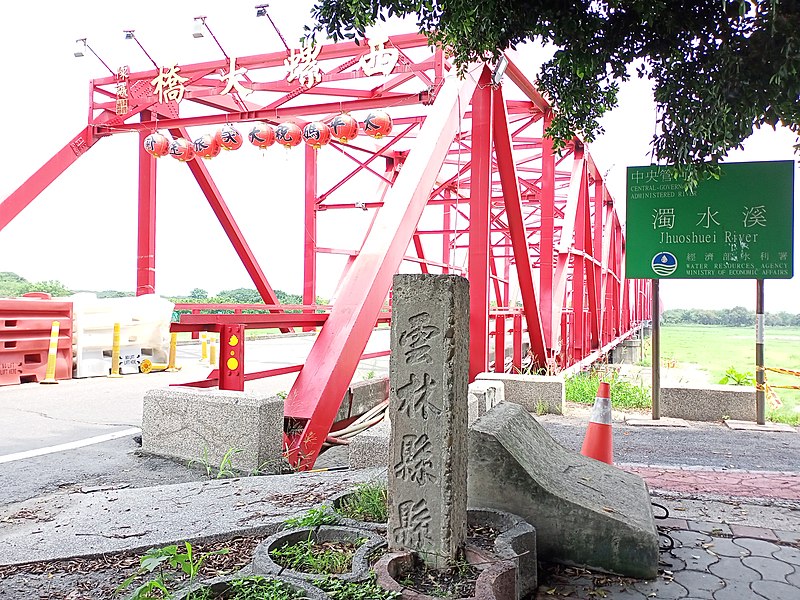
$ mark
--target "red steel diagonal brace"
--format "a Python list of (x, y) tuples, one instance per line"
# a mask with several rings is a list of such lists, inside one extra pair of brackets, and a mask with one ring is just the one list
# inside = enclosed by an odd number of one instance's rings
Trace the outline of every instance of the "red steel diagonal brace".
[(494, 112), (493, 119), (495, 152), (497, 157), (497, 165), (501, 182), (513, 251), (517, 269), (518, 278), (534, 363), (538, 366), (546, 367), (546, 354), (543, 328), (534, 286), (527, 238), (523, 220), (522, 205), (512, 150), (512, 144), (508, 128), (508, 121), (501, 87), (494, 91)]
[(490, 211), (492, 167), (491, 161), (492, 151), (491, 131), (492, 115), (492, 90), (490, 84), (491, 73), (486, 67), (481, 75), (479, 86), (472, 99), (472, 129), (469, 228), (468, 272), (470, 287), (470, 341), (469, 382), (474, 381), (479, 373), (487, 371), (489, 350), (488, 340), (489, 278)]
[[(148, 153), (144, 147), (144, 140), (150, 134), (146, 131), (139, 131), (138, 160), (139, 168), (138, 207), (137, 264), (136, 287), (136, 295), (153, 294), (155, 289), (156, 262), (155, 258), (156, 230), (156, 158)], [(150, 120), (150, 114), (148, 110), (142, 113), (142, 120)]]
[(406, 161), (386, 199), (365, 242), (340, 290), (338, 298), (285, 402), (285, 416), (299, 428), (289, 431), (287, 456), (291, 463), (308, 470), (313, 465), (332, 424), (389, 291), (393, 275), (397, 270), (410, 243), (438, 173), (477, 83), (476, 74), (468, 73), (465, 79), (448, 78), (441, 89)]
[[(205, 165), (199, 160), (191, 160), (186, 163), (194, 176), (247, 271), (265, 303), (270, 304), (281, 304), (251, 250)], [(191, 139), (188, 133), (184, 128), (170, 130), (171, 136)], [(289, 328), (282, 328), (282, 332), (289, 332)]]
[(45, 189), (83, 154), (100, 139), (94, 135), (92, 127), (86, 127), (68, 143), (0, 204), (0, 231), (34, 200)]

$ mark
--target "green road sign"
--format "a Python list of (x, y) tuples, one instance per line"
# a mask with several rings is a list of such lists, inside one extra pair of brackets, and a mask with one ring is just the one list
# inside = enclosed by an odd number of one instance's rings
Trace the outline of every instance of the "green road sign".
[(770, 162), (730, 163), (721, 165), (721, 179), (700, 182), (692, 194), (685, 193), (684, 181), (673, 179), (665, 166), (629, 167), (627, 173), (626, 277), (631, 278), (687, 278), (764, 279), (793, 278), (793, 161)]

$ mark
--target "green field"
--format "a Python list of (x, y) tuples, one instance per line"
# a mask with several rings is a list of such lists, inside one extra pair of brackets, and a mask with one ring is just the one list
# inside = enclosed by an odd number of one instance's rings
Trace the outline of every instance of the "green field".
[[(755, 374), (755, 328), (694, 325), (671, 325), (661, 327), (661, 349), (662, 365), (674, 360), (678, 364), (693, 363), (707, 372), (710, 383), (717, 383), (724, 376), (727, 369), (733, 367), (739, 372)], [(765, 335), (765, 366), (800, 371), (800, 327), (767, 327)], [(784, 406), (774, 410), (767, 402), (769, 420), (800, 424), (800, 390), (774, 389)], [(800, 377), (767, 372), (767, 381), (770, 386), (788, 385), (800, 386)]]

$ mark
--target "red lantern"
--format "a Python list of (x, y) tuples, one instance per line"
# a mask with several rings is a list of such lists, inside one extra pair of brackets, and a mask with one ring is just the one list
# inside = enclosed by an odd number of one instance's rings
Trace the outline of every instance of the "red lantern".
[(257, 122), (253, 127), (249, 133), (248, 136), (250, 143), (262, 149), (266, 149), (274, 143), (276, 138), (275, 129), (269, 124), (262, 122)]
[(359, 130), (358, 121), (348, 114), (344, 113), (333, 118), (329, 125), (334, 138), (338, 139), (342, 143), (346, 143), (356, 138)]
[(159, 158), (165, 156), (169, 153), (170, 141), (162, 133), (154, 132), (146, 137), (143, 144), (145, 150), (153, 156)]
[(195, 153), (193, 143), (183, 138), (178, 138), (173, 140), (169, 148), (169, 154), (174, 158), (183, 162), (191, 160), (195, 158)]
[(306, 125), (302, 132), (302, 137), (304, 141), (315, 149), (319, 149), (320, 147), (329, 143), (331, 138), (331, 130), (327, 124), (320, 122), (311, 122)]
[(215, 133), (215, 138), (221, 147), (226, 150), (237, 150), (242, 146), (243, 138), (241, 134), (237, 129), (230, 125), (225, 125)]
[(216, 141), (216, 136), (211, 134), (205, 134), (194, 140), (193, 145), (196, 155), (206, 159), (210, 159), (218, 156), (221, 150), (220, 144)]
[(291, 122), (287, 122), (281, 124), (275, 128), (275, 135), (278, 142), (288, 148), (298, 146), (302, 141), (302, 132), (299, 126)]
[(368, 114), (364, 122), (364, 130), (366, 134), (377, 139), (379, 139), (389, 134), (392, 129), (392, 121), (389, 115), (382, 111), (375, 111)]

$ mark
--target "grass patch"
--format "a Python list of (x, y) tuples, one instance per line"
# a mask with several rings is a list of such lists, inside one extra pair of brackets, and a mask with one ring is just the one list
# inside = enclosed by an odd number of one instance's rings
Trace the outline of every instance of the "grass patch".
[[(740, 373), (755, 372), (755, 332), (753, 328), (697, 325), (670, 325), (661, 327), (661, 359), (672, 359), (679, 363), (694, 363), (707, 372), (709, 384), (720, 381), (730, 369)], [(765, 366), (794, 370), (800, 369), (800, 327), (767, 327), (765, 333)], [(783, 404), (780, 408), (768, 408), (767, 418), (771, 421), (800, 426), (800, 390), (778, 389), (773, 388)], [(778, 373), (766, 372), (767, 381), (770, 386), (785, 386), (800, 385), (800, 378)]]
[(285, 545), (280, 548), (270, 551), (270, 555), (275, 562), (285, 568), (308, 573), (325, 574), (339, 574), (347, 572), (351, 569), (352, 562), (357, 546), (349, 542), (315, 542), (310, 535), (309, 539)]
[(314, 508), (310, 509), (302, 515), (287, 519), (284, 523), (287, 529), (310, 527), (318, 527), (324, 525), (334, 525), (337, 521), (337, 517), (325, 507)]
[(377, 482), (366, 482), (358, 485), (353, 493), (343, 498), (336, 510), (340, 515), (354, 520), (381, 523), (388, 522), (388, 493), (387, 488), (384, 484)]
[(299, 600), (304, 597), (303, 593), (289, 587), (286, 583), (276, 580), (272, 580), (259, 576), (254, 576), (231, 581), (229, 590), (225, 597), (231, 600), (262, 600), (266, 599), (275, 600)]
[[(620, 379), (614, 374), (604, 377), (610, 383), (612, 408), (623, 409), (648, 409), (651, 405), (650, 389)], [(599, 373), (591, 372), (585, 372), (565, 379), (565, 395), (567, 401), (585, 404), (594, 404), (601, 377)]]
[(319, 588), (323, 590), (328, 595), (331, 600), (393, 600), (400, 597), (400, 593), (383, 589), (377, 583), (373, 572), (370, 580), (363, 582), (349, 582), (336, 578), (329, 577), (313, 583)]

